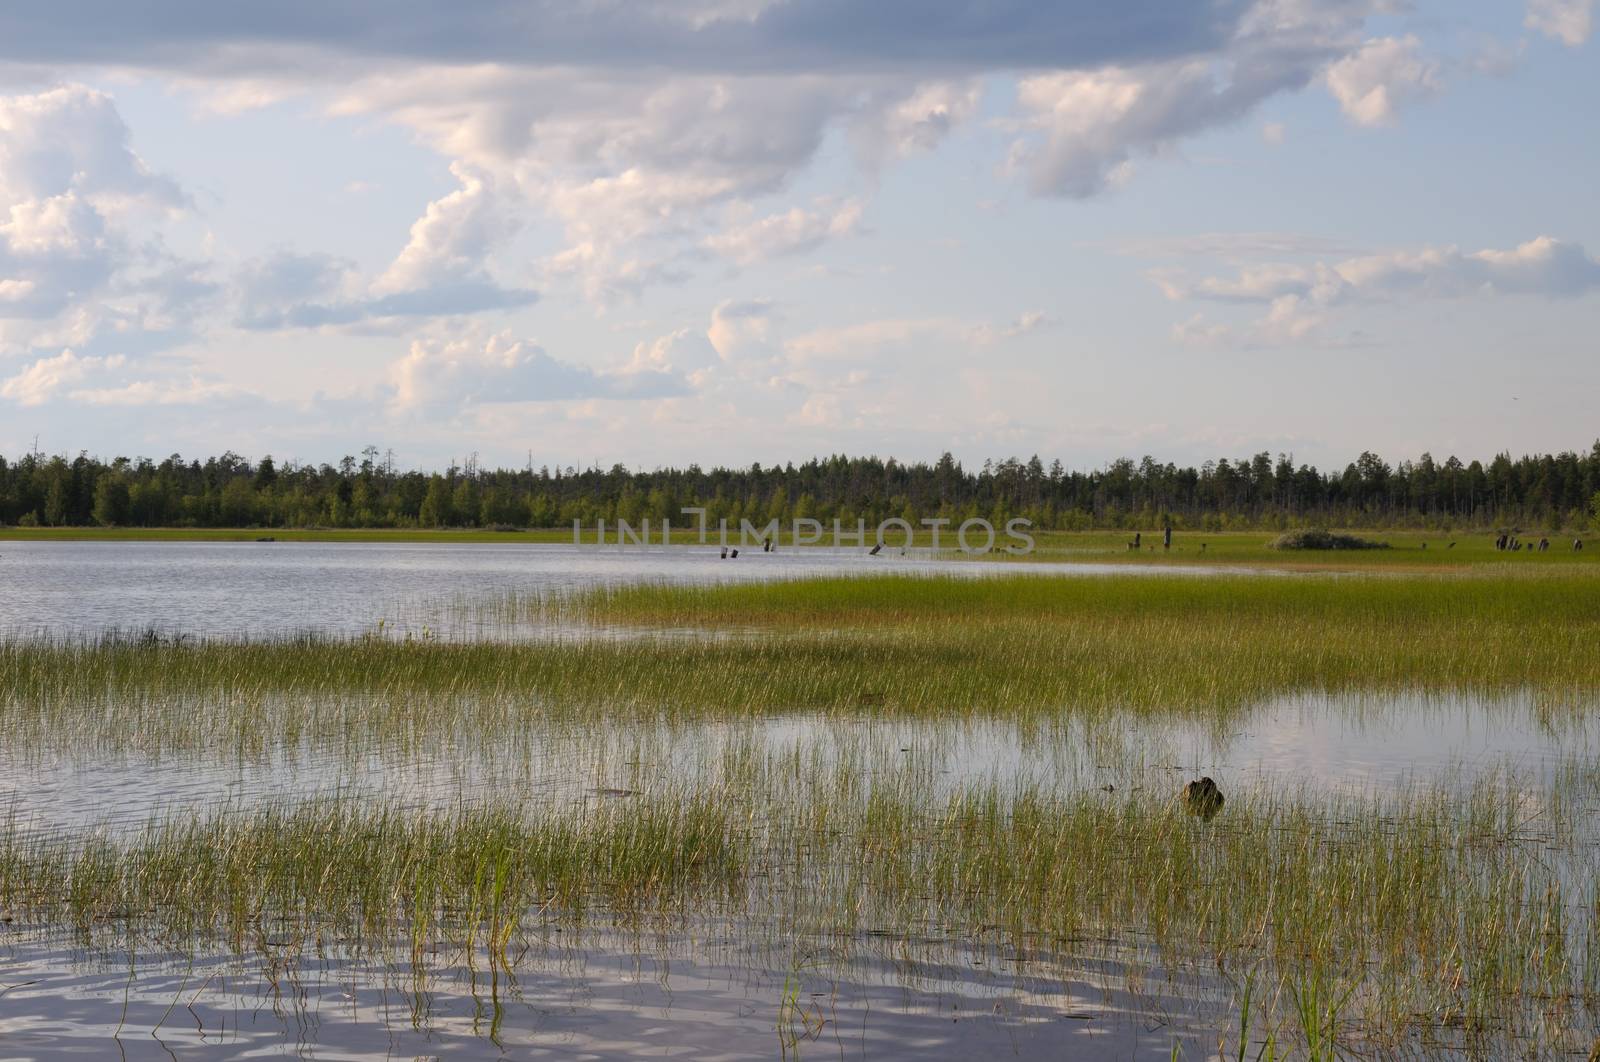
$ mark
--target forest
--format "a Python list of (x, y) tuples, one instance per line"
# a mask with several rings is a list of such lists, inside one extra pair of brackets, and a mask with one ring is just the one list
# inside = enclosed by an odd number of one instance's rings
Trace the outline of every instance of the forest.
[(1028, 518), (1037, 528), (1067, 530), (1160, 526), (1213, 530), (1307, 526), (1580, 528), (1600, 520), (1600, 446), (1599, 440), (1588, 451), (1513, 457), (1503, 452), (1486, 462), (1422, 456), (1392, 464), (1367, 451), (1341, 469), (1320, 470), (1283, 454), (1207, 461), (1197, 467), (1123, 458), (1095, 471), (1067, 470), (1060, 460), (1006, 458), (968, 468), (947, 453), (931, 464), (838, 455), (779, 466), (640, 470), (560, 467), (484, 468), (473, 458), (440, 471), (399, 470), (392, 455), (371, 447), (329, 465), (252, 460), (230, 451), (208, 458), (105, 458), (31, 453), (0, 459), (0, 524), (22, 526), (341, 528), (563, 528), (605, 520), (688, 522), (680, 509), (703, 506), (712, 520), (877, 522), (890, 517)]

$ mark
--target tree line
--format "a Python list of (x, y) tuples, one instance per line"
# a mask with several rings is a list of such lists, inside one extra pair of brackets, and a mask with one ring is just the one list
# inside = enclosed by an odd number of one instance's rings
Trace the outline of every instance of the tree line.
[(1423, 456), (1392, 465), (1368, 451), (1342, 469), (1325, 472), (1283, 454), (1207, 461), (1197, 467), (1125, 458), (1093, 471), (1069, 471), (1058, 461), (1009, 458), (967, 468), (947, 453), (931, 464), (842, 455), (769, 467), (632, 470), (625, 467), (484, 469), (473, 459), (439, 472), (403, 471), (373, 446), (333, 464), (277, 463), (268, 455), (254, 462), (231, 451), (203, 459), (25, 455), (0, 459), (0, 524), (32, 526), (431, 528), (562, 528), (604, 520), (687, 526), (683, 507), (704, 507), (711, 521), (766, 523), (807, 518), (853, 526), (859, 520), (985, 517), (995, 522), (1022, 516), (1043, 529), (1174, 527), (1210, 530), (1276, 528), (1311, 525), (1353, 527), (1538, 527), (1556, 531), (1600, 521), (1600, 447), (1600, 440), (1587, 452), (1495, 457), (1487, 462)]

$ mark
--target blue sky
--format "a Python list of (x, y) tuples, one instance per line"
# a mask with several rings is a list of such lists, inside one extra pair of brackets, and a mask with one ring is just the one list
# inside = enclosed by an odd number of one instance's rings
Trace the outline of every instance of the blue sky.
[(365, 4), (293, 0), (250, 12), (180, 0), (137, 10), (104, 0), (67, 0), (0, 11), (0, 452), (89, 450), (102, 455), (237, 452), (321, 461), (377, 444), (413, 467), (479, 454), (484, 463), (750, 464), (847, 451), (917, 459), (1041, 454), (1079, 468), (1146, 453), (1181, 462), (1267, 449), (1330, 465), (1371, 447), (1394, 457), (1586, 448), (1600, 432), (1592, 407), (1600, 386), (1600, 128), (1593, 0), (1400, 4), (1386, 0), (1138, 0), (1120, 5), (818, 0), (631, 0), (453, 5), (403, 0), (376, 17)]

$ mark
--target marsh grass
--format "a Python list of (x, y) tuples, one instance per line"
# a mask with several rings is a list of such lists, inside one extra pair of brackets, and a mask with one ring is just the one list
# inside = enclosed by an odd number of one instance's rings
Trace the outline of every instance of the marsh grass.
[(703, 792), (689, 782), (673, 794), (534, 810), (510, 800), (440, 812), (334, 802), (158, 823), (127, 839), (0, 834), (0, 906), (26, 920), (73, 926), (84, 939), (155, 939), (172, 948), (219, 941), (241, 952), (335, 941), (345, 947), (400, 952), (421, 965), (441, 950), (484, 950), (497, 962), (533, 927), (588, 922), (665, 928), (711, 912), (782, 940), (932, 939), (1036, 955), (1135, 954), (1153, 968), (1201, 970), (1248, 993), (1262, 1028), (1293, 1029), (1320, 1053), (1348, 1040), (1398, 1047), (1429, 1036), (1460, 1045), (1570, 1037), (1595, 999), (1593, 859), (1575, 847), (1564, 864), (1549, 852), (1551, 805), (1528, 817), (1524, 789), (1509, 779), (1463, 797), (1424, 789), (1385, 798), (1338, 798), (1283, 792), (1238, 796), (1210, 826), (1192, 819), (1165, 793), (1111, 797), (990, 784), (929, 801), (915, 772), (867, 787), (849, 774), (809, 767), (749, 764), (745, 785)]
[[(483, 607), (556, 625), (590, 624), (635, 635), (519, 643), (307, 636), (264, 642), (166, 638), (154, 635), (0, 642), (0, 733), (13, 743), (50, 745), (84, 738), (138, 748), (258, 747), (319, 742), (424, 744), (467, 734), (482, 740), (553, 720), (717, 720), (804, 713), (849, 717), (1007, 716), (1025, 720), (1134, 714), (1221, 721), (1269, 699), (1299, 693), (1341, 696), (1410, 692), (1487, 698), (1524, 694), (1551, 715), (1586, 711), (1600, 699), (1600, 579), (1473, 575), (1461, 577), (852, 578), (711, 587), (642, 585), (530, 600), (509, 595)], [(654, 637), (662, 629), (700, 632), (700, 637)]]
[[(1501, 1044), (1568, 1044), (1593, 1022), (1600, 981), (1596, 838), (1586, 823), (1600, 775), (1574, 761), (1544, 791), (1507, 779), (1373, 796), (1230, 788), (1222, 815), (1207, 825), (1183, 813), (1172, 786), (1106, 793), (1018, 779), (935, 787), (936, 760), (911, 757), (900, 771), (798, 745), (782, 756), (734, 741), (709, 768), (622, 791), (650, 770), (593, 780), (603, 795), (553, 802), (510, 790), (443, 807), (329, 800), (165, 818), (134, 834), (0, 827), (0, 907), (33, 925), (71, 927), (80, 937), (254, 950), (322, 945), (399, 951), (421, 965), (442, 946), (504, 962), (511, 945), (541, 924), (675, 925), (712, 913), (783, 941), (937, 940), (1035, 955), (1131, 954), (1151, 969), (1199, 971), (1250, 992), (1251, 1025), (1318, 1053), (1441, 1044), (1492, 1053)], [(486, 612), (631, 635), (529, 644), (310, 636), (266, 642), (114, 636), (0, 643), (0, 739), (16, 749), (91, 748), (248, 755), (320, 745), (360, 755), (511, 743), (545, 725), (702, 726), (803, 713), (824, 720), (1005, 718), (1026, 726), (1067, 719), (1106, 739), (1133, 719), (1178, 719), (1224, 725), (1252, 706), (1285, 694), (1516, 696), (1552, 718), (1578, 718), (1600, 698), (1600, 581), (1587, 575), (1494, 570), (1457, 577), (866, 578), (705, 587), (639, 585), (553, 598), (501, 597)], [(660, 630), (704, 632), (705, 638), (656, 638)]]

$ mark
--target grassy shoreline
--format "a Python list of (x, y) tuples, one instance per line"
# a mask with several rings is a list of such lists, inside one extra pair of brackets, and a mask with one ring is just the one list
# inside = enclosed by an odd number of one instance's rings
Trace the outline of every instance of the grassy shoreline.
[[(971, 558), (952, 548), (952, 534), (943, 536), (943, 556), (952, 560), (982, 560), (1024, 564), (1037, 561), (1106, 563), (1153, 566), (1230, 565), (1297, 570), (1454, 570), (1486, 565), (1531, 569), (1571, 566), (1600, 569), (1600, 532), (1574, 531), (1552, 538), (1548, 553), (1495, 551), (1493, 531), (1356, 530), (1361, 536), (1390, 543), (1392, 549), (1355, 554), (1337, 551), (1285, 551), (1270, 548), (1279, 531), (1180, 532), (1170, 551), (1153, 544), (1158, 534), (1147, 530), (1142, 550), (1130, 551), (1131, 531), (1079, 532), (1035, 531), (1036, 549), (1025, 557), (998, 553)], [(571, 528), (500, 531), (473, 529), (372, 529), (36, 528), (0, 527), (0, 542), (216, 542), (253, 543), (267, 537), (277, 542), (514, 545), (572, 545)], [(673, 532), (672, 547), (718, 549), (714, 530), (703, 545), (694, 533), (680, 529)], [(608, 532), (608, 547), (597, 546), (593, 527), (582, 531), (584, 549), (616, 549), (614, 528)], [(914, 538), (913, 549), (930, 550), (932, 539), (924, 532)], [(1589, 540), (1589, 549), (1576, 553), (1570, 548), (1574, 537)], [(782, 550), (809, 550), (809, 546), (795, 547), (780, 535)], [(730, 534), (730, 545), (740, 545), (736, 531)]]

